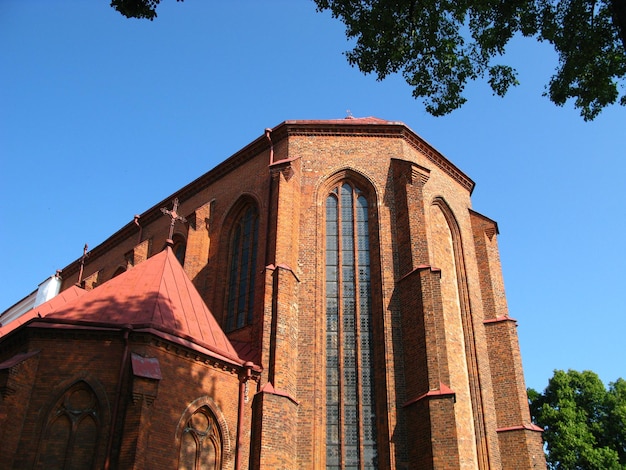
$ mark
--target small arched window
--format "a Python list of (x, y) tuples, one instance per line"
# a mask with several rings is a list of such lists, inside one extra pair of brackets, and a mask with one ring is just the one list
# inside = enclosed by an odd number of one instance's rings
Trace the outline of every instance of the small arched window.
[(180, 448), (178, 470), (194, 470), (198, 469), (207, 470), (216, 470), (221, 468), (222, 450), (222, 441), (218, 427), (215, 418), (210, 410), (207, 406), (203, 406), (193, 413), (186, 423), (182, 432)]
[(226, 321), (225, 330), (230, 331), (240, 328), (252, 323), (254, 304), (254, 294), (258, 238), (258, 211), (255, 205), (249, 204), (243, 208), (230, 232), (229, 263), (226, 309)]
[(182, 267), (184, 266), (186, 251), (186, 242), (183, 236), (176, 234), (173, 238), (173, 246), (172, 250), (175, 256), (178, 260)]

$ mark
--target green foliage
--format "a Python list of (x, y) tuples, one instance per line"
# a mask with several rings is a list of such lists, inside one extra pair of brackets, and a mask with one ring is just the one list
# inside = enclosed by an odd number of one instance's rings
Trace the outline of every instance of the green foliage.
[[(374, 73), (379, 81), (391, 74), (400, 73), (413, 89), (412, 94), (416, 99), (423, 99), (427, 111), (436, 116), (447, 114), (466, 103), (463, 92), (468, 81), (485, 78), (495, 94), (503, 97), (510, 87), (518, 84), (516, 71), (510, 65), (499, 63), (512, 36), (521, 35), (550, 43), (558, 54), (559, 62), (544, 94), (559, 107), (572, 100), (585, 120), (593, 120), (605, 106), (618, 102), (626, 106), (626, 94), (620, 95), (619, 88), (626, 84), (626, 0), (325, 0), (314, 0), (319, 11), (328, 10), (345, 24), (347, 37), (355, 42), (354, 48), (346, 53), (348, 61), (366, 74)], [(160, 0), (112, 0), (111, 6), (127, 17), (154, 19)]]
[[(151, 21), (157, 17), (156, 9), (160, 2), (160, 0), (112, 0), (111, 5), (113, 8), (128, 18), (148, 19)], [(184, 0), (176, 0), (180, 2)]]
[(529, 388), (528, 393), (531, 412), (534, 421), (545, 430), (543, 436), (547, 446), (546, 458), (550, 469), (567, 470), (613, 470), (626, 469), (626, 381), (620, 378), (607, 389), (596, 374), (590, 371), (579, 372), (570, 370), (566, 372), (557, 370), (542, 394)]
[[(414, 98), (423, 98), (428, 112), (437, 116), (446, 114), (464, 104), (463, 90), (468, 81), (488, 76), (488, 82), (495, 95), (503, 96), (511, 86), (517, 85), (516, 71), (509, 65), (497, 63), (513, 35), (532, 36), (552, 44), (559, 55), (559, 65), (545, 94), (557, 105), (562, 105), (571, 98), (585, 120), (592, 120), (605, 106), (617, 102), (619, 86), (626, 78), (626, 44), (622, 37), (626, 26), (613, 12), (618, 10), (609, 6), (626, 4), (626, 0), (480, 0), (473, 1), (425, 0), (315, 0), (318, 10), (329, 10), (346, 25), (346, 36), (357, 44), (347, 55), (349, 62), (365, 73), (375, 73), (380, 81), (392, 73), (401, 73), (413, 90)], [(626, 96), (622, 96), (621, 104), (626, 105)]]
[[(556, 73), (551, 79), (546, 93), (554, 103), (561, 106), (570, 98), (575, 99), (575, 106), (581, 109), (581, 114), (585, 120), (592, 120), (607, 105), (615, 102), (618, 97), (616, 78), (623, 79), (626, 75), (626, 59), (624, 46), (619, 35), (619, 29), (615, 27), (613, 17), (608, 3), (603, 1), (562, 0), (556, 3), (547, 3), (542, 10), (540, 37), (554, 45), (559, 57), (559, 63)], [(626, 104), (626, 96), (622, 96), (620, 104)]]

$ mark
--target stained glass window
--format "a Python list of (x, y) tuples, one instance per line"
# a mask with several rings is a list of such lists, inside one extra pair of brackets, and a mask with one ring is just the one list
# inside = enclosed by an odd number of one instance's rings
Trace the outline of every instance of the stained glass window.
[(230, 331), (252, 323), (254, 291), (258, 234), (258, 212), (255, 206), (249, 205), (243, 211), (231, 231), (230, 257), (226, 311), (226, 331)]
[(370, 256), (368, 202), (362, 191), (347, 182), (331, 190), (326, 200), (326, 410), (327, 431), (326, 436), (326, 455), (327, 469), (373, 469), (377, 467), (376, 434), (375, 422), (371, 327), (372, 306), (371, 297)]

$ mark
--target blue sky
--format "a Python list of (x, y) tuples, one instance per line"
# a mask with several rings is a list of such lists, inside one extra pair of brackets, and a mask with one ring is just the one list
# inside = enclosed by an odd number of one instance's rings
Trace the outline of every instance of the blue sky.
[(594, 122), (585, 123), (571, 106), (557, 108), (541, 95), (557, 62), (551, 51), (526, 39), (512, 43), (505, 61), (518, 68), (521, 84), (503, 99), (492, 96), (485, 81), (467, 87), (468, 104), (448, 117), (435, 118), (427, 114), (400, 76), (380, 82), (350, 67), (341, 53), (349, 48), (342, 23), (316, 11), (312, 0), (164, 1), (154, 22), (125, 19), (108, 6), (109, 0), (91, 1), (5, 0), (0, 3), (0, 197), (2, 212), (0, 241), (6, 250), (0, 265), (0, 312), (33, 291), (39, 283), (80, 256), (85, 242), (93, 248), (128, 222), (261, 135), (264, 129), (289, 119), (317, 119), (370, 116), (403, 122), (438, 149), (476, 182), (472, 208), (499, 222), (499, 242), (510, 315), (517, 320), (527, 385), (542, 390), (555, 369), (595, 370), (606, 383), (626, 375), (626, 258), (625, 107), (607, 108)]

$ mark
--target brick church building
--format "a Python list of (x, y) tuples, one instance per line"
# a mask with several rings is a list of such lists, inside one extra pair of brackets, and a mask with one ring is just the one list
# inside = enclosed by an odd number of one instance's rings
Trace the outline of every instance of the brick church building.
[(211, 170), (128, 223), (100, 245), (60, 271), (60, 294), (0, 326), (0, 468), (76, 469), (524, 469), (545, 468), (540, 429), (530, 422), (515, 321), (508, 315), (497, 245), (498, 224), (471, 208), (472, 180), (404, 124), (372, 118), (349, 118), (336, 120), (283, 122)]

